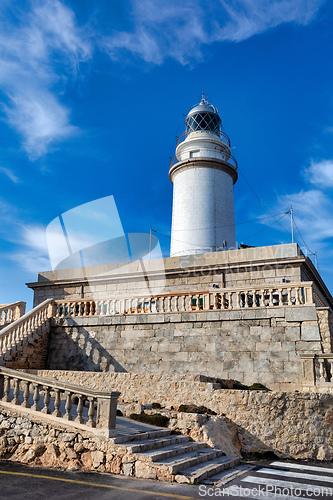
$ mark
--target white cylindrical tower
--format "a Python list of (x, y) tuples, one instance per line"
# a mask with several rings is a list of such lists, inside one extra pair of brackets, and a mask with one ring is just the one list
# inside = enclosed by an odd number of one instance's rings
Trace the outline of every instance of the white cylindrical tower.
[(185, 121), (187, 131), (178, 138), (175, 159), (170, 162), (169, 180), (173, 183), (173, 200), (171, 246), (170, 256), (177, 256), (217, 251), (225, 249), (234, 249), (236, 244), (233, 191), (233, 185), (237, 180), (237, 163), (231, 154), (229, 137), (222, 131), (222, 124), (217, 109), (206, 100), (203, 95), (201, 102), (190, 110)]

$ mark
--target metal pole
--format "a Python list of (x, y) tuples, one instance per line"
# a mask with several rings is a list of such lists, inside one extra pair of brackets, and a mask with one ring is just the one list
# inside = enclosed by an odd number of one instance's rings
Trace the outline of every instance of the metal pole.
[(292, 243), (294, 243), (294, 236), (293, 221), (293, 210), (291, 205), (290, 209), (291, 221), (291, 227), (292, 239)]
[(317, 251), (315, 251), (315, 266), (318, 271), (318, 264), (317, 255)]

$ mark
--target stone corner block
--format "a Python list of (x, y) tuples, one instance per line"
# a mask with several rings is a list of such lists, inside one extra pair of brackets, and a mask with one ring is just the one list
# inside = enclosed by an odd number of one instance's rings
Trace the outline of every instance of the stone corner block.
[(317, 319), (317, 315), (316, 311), (315, 306), (302, 306), (298, 307), (294, 307), (286, 308), (285, 311), (285, 318), (287, 322), (304, 321), (316, 321)]

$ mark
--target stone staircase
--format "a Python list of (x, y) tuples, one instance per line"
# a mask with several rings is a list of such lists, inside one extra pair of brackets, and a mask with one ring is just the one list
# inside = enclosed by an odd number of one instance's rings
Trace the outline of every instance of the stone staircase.
[(18, 318), (0, 330), (0, 366), (6, 366), (9, 368), (38, 368), (45, 365), (47, 353), (49, 326), (49, 320), (54, 314), (54, 304), (53, 299), (48, 299), (27, 313)]
[(146, 477), (155, 477), (168, 480), (174, 480), (180, 483), (199, 483), (226, 470), (237, 466), (240, 461), (238, 457), (226, 457), (222, 450), (211, 448), (205, 443), (195, 442), (188, 436), (172, 434), (171, 430), (160, 429), (155, 431), (149, 431), (131, 435), (121, 436), (114, 438), (113, 442), (118, 445), (124, 447), (131, 453), (135, 455), (137, 460), (145, 464), (147, 473)]

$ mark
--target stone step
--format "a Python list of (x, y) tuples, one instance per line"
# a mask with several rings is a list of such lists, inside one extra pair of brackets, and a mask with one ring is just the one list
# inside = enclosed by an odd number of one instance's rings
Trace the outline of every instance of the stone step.
[[(179, 443), (174, 444), (160, 449), (143, 452), (142, 455), (149, 458), (153, 462), (160, 462), (176, 456), (178, 456), (194, 451), (199, 450), (207, 445), (203, 443), (199, 443), (192, 441), (185, 444)], [(138, 457), (140, 454), (138, 452)]]
[[(195, 465), (215, 459), (224, 453), (220, 450), (209, 448), (202, 448), (182, 455), (177, 457), (173, 457), (156, 463), (156, 465), (164, 466), (168, 469), (169, 473), (174, 475), (178, 473), (179, 471), (184, 470)], [(207, 446), (203, 443), (200, 443), (205, 446)]]
[(188, 442), (191, 439), (187, 436), (179, 435), (171, 435), (163, 438), (160, 438), (145, 440), (131, 442), (130, 444), (125, 445), (128, 450), (133, 453), (138, 453), (151, 450), (156, 449), (164, 448), (170, 445)]
[(203, 464), (205, 465), (199, 464), (195, 465), (184, 470), (179, 471), (175, 478), (176, 482), (185, 482), (197, 483), (201, 482), (207, 478), (218, 475), (221, 472), (234, 467), (239, 464), (240, 459), (236, 457), (220, 456), (220, 457)]
[(161, 437), (167, 436), (171, 434), (171, 430), (167, 429), (159, 429), (161, 430), (152, 431), (140, 432), (133, 434), (124, 435), (118, 436), (111, 440), (116, 444), (122, 444), (133, 441), (138, 441), (159, 438), (163, 438)]
[(216, 486), (222, 485), (254, 468), (254, 465), (245, 464), (235, 465), (234, 467), (220, 472), (212, 476), (210, 476), (200, 481), (204, 484), (212, 484)]

